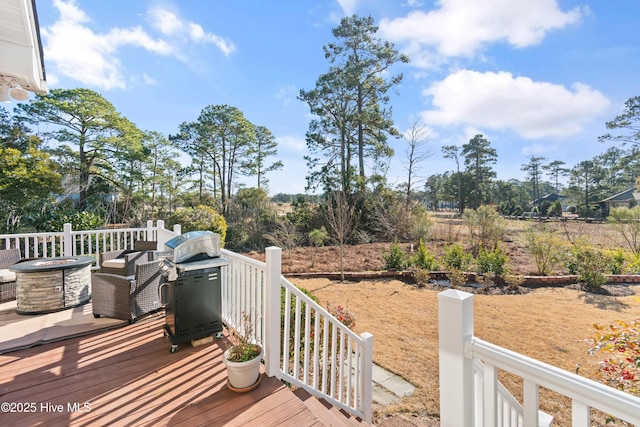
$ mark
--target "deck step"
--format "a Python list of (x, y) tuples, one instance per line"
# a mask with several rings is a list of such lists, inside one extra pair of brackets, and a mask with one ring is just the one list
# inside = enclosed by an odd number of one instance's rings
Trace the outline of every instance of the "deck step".
[(306, 390), (299, 388), (292, 391), (318, 419), (322, 423), (327, 426), (344, 427), (351, 427), (355, 426), (366, 427), (371, 426), (368, 424), (361, 419), (349, 414), (342, 410), (333, 406), (323, 399), (318, 399), (310, 394)]

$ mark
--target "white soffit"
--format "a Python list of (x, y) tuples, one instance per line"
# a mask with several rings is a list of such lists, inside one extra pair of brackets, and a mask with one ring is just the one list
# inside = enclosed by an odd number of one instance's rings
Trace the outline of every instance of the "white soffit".
[(49, 93), (45, 74), (35, 0), (0, 0), (0, 80), (10, 81), (13, 79), (26, 90), (42, 94)]

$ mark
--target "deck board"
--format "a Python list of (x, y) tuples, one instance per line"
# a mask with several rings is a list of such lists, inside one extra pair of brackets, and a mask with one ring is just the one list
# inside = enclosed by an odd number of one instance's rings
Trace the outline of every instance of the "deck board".
[[(197, 347), (181, 344), (178, 353), (169, 353), (170, 342), (162, 334), (163, 316), (156, 315), (131, 325), (116, 329), (0, 355), (0, 402), (35, 404), (35, 412), (17, 413), (0, 412), (0, 425), (92, 426), (100, 425), (157, 426), (180, 426), (209, 425), (318, 426), (323, 424), (294, 394), (277, 379), (264, 376), (260, 386), (248, 393), (240, 394), (230, 391), (226, 386), (226, 369), (222, 361), (224, 342), (215, 342)], [(74, 403), (91, 411), (68, 411)]]

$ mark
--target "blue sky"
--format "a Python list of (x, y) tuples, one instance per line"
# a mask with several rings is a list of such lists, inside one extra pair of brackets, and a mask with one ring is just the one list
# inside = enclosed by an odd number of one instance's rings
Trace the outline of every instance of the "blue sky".
[[(37, 0), (48, 84), (52, 88), (88, 88), (99, 92), (141, 129), (158, 131), (166, 135), (175, 134), (180, 123), (194, 121), (206, 105), (228, 104), (239, 108), (252, 123), (268, 127), (276, 137), (284, 170), (270, 175), (269, 194), (304, 192), (306, 171), (304, 138), (310, 118), (307, 105), (295, 99), (301, 89), (312, 89), (318, 76), (329, 69), (321, 47), (334, 41), (331, 31), (345, 15), (374, 16), (379, 37), (393, 42), (398, 50), (409, 55), (411, 63), (395, 66), (392, 72), (405, 75), (391, 99), (396, 127), (404, 132), (416, 118), (430, 131), (429, 143), (435, 154), (420, 165), (423, 176), (455, 169), (453, 160), (441, 158), (441, 146), (466, 144), (475, 134), (482, 132), (499, 154), (496, 169), (499, 179), (525, 178), (520, 169), (530, 155), (565, 161), (569, 167), (602, 153), (608, 148), (596, 139), (606, 132), (605, 123), (621, 112), (626, 99), (640, 94), (640, 38), (638, 30), (640, 3), (636, 0), (601, 1), (547, 0), (416, 0), (384, 1), (348, 0), (219, 1)], [(389, 184), (399, 184), (407, 179), (404, 167), (406, 140), (390, 140), (396, 153), (389, 166)]]

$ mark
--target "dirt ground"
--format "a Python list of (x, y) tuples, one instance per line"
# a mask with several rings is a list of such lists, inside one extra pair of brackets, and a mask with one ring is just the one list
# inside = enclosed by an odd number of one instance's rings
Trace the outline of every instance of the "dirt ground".
[[(421, 289), (411, 284), (396, 280), (365, 280), (357, 282), (341, 282), (320, 278), (308, 279), (290, 278), (293, 283), (310, 291), (319, 298), (324, 306), (329, 302), (343, 305), (355, 314), (357, 332), (371, 332), (374, 337), (374, 362), (417, 386), (415, 394), (391, 406), (376, 408), (376, 421), (381, 424), (387, 417), (402, 416), (419, 421), (426, 425), (437, 425), (439, 405), (437, 294), (443, 289), (433, 286)], [(618, 320), (630, 321), (640, 317), (640, 286), (624, 286), (625, 292), (612, 294), (622, 296), (600, 295), (582, 291), (579, 287), (542, 288), (515, 295), (474, 295), (475, 335), (485, 340), (569, 371), (593, 378), (599, 362), (599, 357), (589, 355), (590, 339), (594, 334), (593, 324), (611, 324)], [(283, 273), (320, 271), (327, 272), (341, 271), (338, 247), (324, 247), (318, 249), (298, 248), (290, 253), (283, 251)], [(596, 246), (604, 248), (626, 247), (622, 238), (613, 230), (603, 224), (571, 224), (567, 226), (556, 224), (558, 236), (569, 240), (588, 235)], [(344, 271), (378, 271), (384, 268), (383, 253), (388, 250), (389, 244), (373, 244), (345, 247)], [(524, 221), (510, 221), (505, 247), (510, 256), (511, 272), (528, 275), (536, 270), (523, 242)], [(457, 221), (439, 221), (427, 246), (438, 254), (451, 241), (466, 242), (465, 229)], [(567, 399), (543, 389), (540, 396), (542, 410), (553, 415), (557, 426), (570, 425), (571, 404)], [(518, 399), (522, 399), (522, 384), (520, 380), (501, 372), (499, 378)], [(600, 416), (592, 425), (605, 425)], [(251, 257), (262, 258), (262, 254), (252, 253)], [(408, 242), (404, 248), (411, 250)]]

